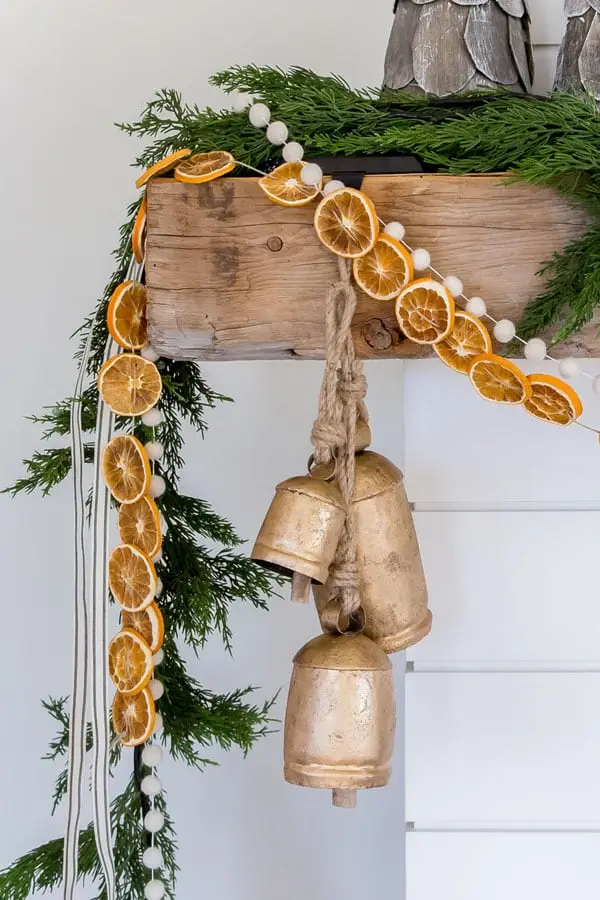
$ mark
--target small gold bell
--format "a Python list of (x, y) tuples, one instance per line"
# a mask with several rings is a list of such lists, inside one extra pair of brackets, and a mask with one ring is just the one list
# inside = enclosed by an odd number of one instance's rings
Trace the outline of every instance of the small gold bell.
[(292, 599), (307, 600), (311, 581), (321, 585), (327, 580), (329, 568), (333, 560), (345, 520), (346, 508), (339, 490), (334, 482), (314, 478), (309, 475), (288, 479), (277, 486), (275, 495), (258, 535), (251, 557), (266, 567), (286, 575), (294, 575)]
[[(366, 618), (365, 635), (376, 641), (385, 652), (390, 653), (405, 649), (423, 639), (431, 631), (432, 618), (428, 603), (426, 583), (411, 511), (406, 495), (401, 471), (382, 455), (369, 451), (356, 455), (355, 486), (353, 503), (358, 539), (358, 552), (357, 556), (362, 604)], [(328, 602), (328, 591), (326, 587), (314, 587), (315, 600), (320, 615)], [(327, 471), (325, 467), (313, 470), (314, 477), (325, 477)]]
[(284, 778), (290, 783), (307, 787), (332, 789), (334, 805), (355, 806), (355, 790), (384, 786), (389, 782), (395, 731), (395, 702), (391, 663), (383, 651), (362, 633), (336, 634), (326, 633), (312, 640), (296, 654), (287, 703), (284, 733)]

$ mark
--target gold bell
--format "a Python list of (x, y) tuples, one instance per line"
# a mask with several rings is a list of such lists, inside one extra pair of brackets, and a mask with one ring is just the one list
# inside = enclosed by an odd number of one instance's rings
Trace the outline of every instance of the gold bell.
[(334, 482), (315, 478), (309, 475), (288, 479), (277, 486), (275, 495), (260, 530), (251, 554), (252, 558), (264, 566), (282, 574), (294, 576), (292, 595), (293, 599), (307, 600), (311, 582), (324, 585), (340, 539), (346, 516), (346, 507), (340, 492)]
[[(427, 588), (415, 529), (400, 470), (382, 455), (369, 451), (356, 455), (355, 484), (353, 504), (358, 538), (357, 562), (359, 573), (362, 604), (366, 619), (364, 634), (376, 642), (387, 654), (415, 645), (431, 631), (432, 616), (428, 606)], [(328, 602), (327, 586), (314, 588), (315, 600), (320, 616)], [(313, 471), (314, 477), (325, 477), (327, 471), (324, 467)]]
[(310, 641), (296, 654), (287, 703), (284, 733), (284, 778), (290, 783), (307, 787), (333, 789), (333, 805), (351, 807), (356, 805), (356, 790), (384, 786), (389, 782), (395, 731), (395, 702), (391, 663), (382, 649), (362, 633), (336, 634), (326, 633)]

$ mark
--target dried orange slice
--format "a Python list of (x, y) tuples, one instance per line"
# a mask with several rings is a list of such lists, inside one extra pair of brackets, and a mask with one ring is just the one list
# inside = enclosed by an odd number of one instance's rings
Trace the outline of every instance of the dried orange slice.
[(130, 629), (122, 629), (110, 642), (108, 650), (109, 674), (120, 693), (127, 695), (137, 694), (144, 689), (152, 677), (153, 669), (152, 653), (149, 646), (140, 635)]
[(304, 184), (301, 179), (301, 174), (303, 166), (302, 162), (289, 162), (281, 165), (260, 179), (258, 184), (269, 199), (280, 205), (288, 207), (305, 205), (319, 196), (321, 185), (313, 186)]
[(234, 169), (236, 164), (235, 159), (230, 153), (223, 151), (214, 151), (195, 154), (176, 166), (174, 174), (175, 180), (185, 183), (198, 184), (214, 180), (226, 174)]
[(414, 270), (411, 255), (398, 240), (384, 233), (380, 235), (372, 250), (353, 262), (353, 272), (355, 280), (365, 293), (377, 300), (384, 301), (395, 299), (401, 291), (414, 278)]
[(148, 556), (136, 547), (128, 544), (121, 544), (112, 551), (109, 561), (109, 586), (114, 597), (121, 607), (132, 612), (142, 611), (154, 600), (158, 583), (158, 579), (154, 565)]
[(118, 692), (114, 698), (112, 713), (114, 731), (124, 745), (131, 747), (142, 745), (148, 741), (153, 734), (156, 722), (155, 702), (150, 691), (147, 687), (135, 695), (129, 696)]
[(181, 149), (169, 155), (148, 168), (136, 181), (136, 188), (140, 188), (147, 184), (152, 178), (166, 173), (175, 167), (179, 161), (190, 156), (192, 152), (190, 149)]
[(352, 188), (344, 187), (325, 196), (321, 201), (315, 212), (314, 225), (317, 235), (323, 244), (336, 254), (348, 258), (357, 258), (363, 256), (373, 249), (379, 234), (379, 225), (376, 210), (371, 200), (362, 192)]
[(146, 194), (144, 194), (137, 214), (134, 223), (132, 234), (132, 248), (135, 260), (139, 265), (143, 262), (145, 251), (146, 228), (147, 222), (147, 199)]
[(135, 504), (148, 489), (151, 477), (151, 466), (146, 452), (140, 441), (132, 435), (117, 435), (105, 446), (102, 457), (102, 468), (104, 480), (114, 498), (121, 504)]
[(125, 503), (119, 508), (118, 517), (119, 534), (122, 542), (136, 547), (141, 550), (150, 558), (154, 557), (160, 550), (162, 542), (160, 515), (157, 505), (151, 497), (144, 495), (132, 502)]
[(123, 353), (112, 357), (104, 363), (98, 374), (98, 387), (101, 397), (116, 414), (127, 416), (140, 416), (156, 405), (160, 397), (162, 387), (161, 376), (155, 364), (138, 355)]
[(524, 402), (525, 410), (535, 417), (551, 423), (564, 426), (570, 424), (581, 416), (583, 411), (583, 405), (577, 393), (566, 383), (560, 379), (550, 375), (542, 374), (532, 374), (527, 377), (532, 388), (532, 397)]
[(507, 404), (521, 404), (532, 397), (532, 387), (525, 374), (512, 362), (491, 352), (477, 357), (472, 361), (469, 371), (469, 376), (473, 385), (483, 398), (493, 402)]
[(455, 318), (455, 305), (453, 297), (443, 285), (431, 278), (421, 278), (406, 286), (396, 300), (396, 315), (401, 331), (411, 340), (420, 344), (436, 344), (446, 339), (453, 330)]
[(122, 347), (129, 350), (141, 349), (148, 342), (146, 312), (146, 289), (144, 285), (135, 281), (124, 281), (114, 290), (109, 303), (107, 313), (107, 323), (109, 331), (114, 340)]
[(474, 358), (483, 354), (492, 353), (492, 341), (488, 331), (478, 318), (461, 310), (456, 310), (453, 330), (446, 339), (434, 345), (434, 350), (442, 361), (452, 369), (466, 375)]
[(142, 636), (154, 654), (161, 648), (164, 638), (164, 620), (161, 612), (157, 604), (154, 602), (144, 610), (135, 612), (123, 611), (122, 616), (122, 627), (133, 630)]

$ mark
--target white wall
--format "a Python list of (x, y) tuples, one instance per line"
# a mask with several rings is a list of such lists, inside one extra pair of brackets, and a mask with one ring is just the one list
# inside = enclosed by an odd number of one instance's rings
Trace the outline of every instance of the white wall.
[[(212, 71), (237, 62), (292, 64), (339, 72), (356, 85), (379, 82), (391, 19), (388, 1), (365, 5), (307, 0), (299, 6), (262, 0), (224, 4), (219, 0), (79, 3), (74, 0), (5, 0), (0, 9), (0, 65), (3, 122), (1, 201), (3, 220), (4, 353), (0, 356), (6, 438), (0, 456), (1, 483), (9, 483), (20, 474), (19, 459), (33, 449), (38, 433), (22, 417), (69, 393), (75, 376), (67, 338), (90, 308), (110, 272), (116, 228), (133, 193), (129, 163), (138, 148), (110, 125), (134, 117), (155, 88), (171, 85), (201, 104), (220, 100), (205, 84)], [(355, 814), (330, 810), (327, 795), (286, 786), (281, 777), (281, 737), (273, 734), (244, 762), (238, 754), (216, 755), (223, 764), (202, 776), (168, 763), (163, 774), (181, 838), (179, 900), (239, 898), (243, 900), (354, 898), (385, 893), (401, 897), (404, 841), (403, 777), (399, 761), (391, 788), (365, 794)], [(49, 820), (49, 799), (55, 769), (39, 760), (52, 730), (38, 703), (41, 695), (68, 693), (70, 681), (71, 623), (70, 492), (64, 485), (49, 498), (1, 499), (4, 640), (0, 664), (4, 739), (0, 752), (3, 782), (0, 865), (62, 830), (62, 819)], [(239, 401), (210, 414), (211, 430), (205, 443), (190, 435), (185, 488), (212, 501), (248, 538), (254, 535), (276, 480), (303, 469), (320, 372), (320, 364), (248, 364), (204, 367), (210, 382)], [(413, 500), (454, 501), (522, 498), (529, 488), (515, 467), (502, 469), (503, 432), (482, 440), (485, 406), (456, 393), (457, 418), (447, 426), (447, 409), (424, 418), (425, 402), (454, 379), (438, 366), (411, 364), (406, 393), (408, 424), (407, 465)], [(254, 682), (267, 697), (287, 683), (293, 651), (316, 631), (313, 614), (280, 601), (268, 615), (241, 608), (233, 613), (237, 652), (231, 661), (215, 641), (192, 667), (202, 681), (217, 690)], [(418, 518), (439, 621), (445, 621), (437, 554), (442, 554), (451, 580), (469, 581), (469, 518), (424, 513)], [(409, 835), (410, 900), (430, 900), (441, 895), (426, 877), (439, 870), (450, 882), (473, 847), (459, 835)], [(402, 451), (401, 363), (379, 363), (368, 368), (376, 447), (400, 462)], [(560, 469), (534, 475), (543, 497), (584, 498), (591, 464), (577, 482), (563, 482), (565, 468), (590, 452), (576, 436), (548, 435), (523, 440), (532, 461), (539, 446), (560, 454)], [(430, 722), (414, 716), (414, 694), (409, 686), (409, 817), (435, 820), (440, 810), (416, 804), (424, 778), (413, 762), (432, 735)], [(554, 46), (560, 38), (560, 0), (537, 0), (536, 41)], [(509, 845), (483, 839), (478, 868), (487, 877)], [(437, 662), (452, 658), (452, 620), (449, 614), (435, 644)], [(468, 441), (448, 452), (447, 434), (466, 418), (474, 425)], [(539, 49), (540, 88), (549, 85), (556, 47)], [(491, 479), (483, 462), (495, 446), (499, 476)], [(476, 441), (480, 453), (468, 468), (458, 464)], [(466, 722), (474, 700), (461, 693), (462, 713)], [(571, 844), (574, 863), (586, 854), (585, 843)], [(526, 561), (520, 560), (526, 584), (536, 582)], [(418, 690), (433, 690), (436, 704), (442, 696), (431, 679)], [(464, 601), (476, 612), (477, 585)], [(448, 555), (447, 536), (456, 537), (457, 553)], [(451, 464), (463, 473), (455, 492)], [(530, 852), (543, 854), (551, 845), (537, 842)], [(484, 427), (500, 429), (500, 419), (488, 418)], [(403, 660), (395, 662), (400, 688)], [(494, 532), (494, 519), (480, 520)], [(433, 448), (446, 443), (443, 456)], [(474, 659), (472, 646), (463, 658)]]

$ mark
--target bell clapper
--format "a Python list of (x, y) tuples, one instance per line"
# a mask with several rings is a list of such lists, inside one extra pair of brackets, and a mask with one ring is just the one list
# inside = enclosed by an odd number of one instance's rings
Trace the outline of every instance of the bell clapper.
[(353, 789), (334, 789), (332, 792), (332, 803), (334, 807), (352, 809), (357, 807), (357, 791)]
[(306, 604), (310, 602), (310, 591), (312, 582), (311, 578), (298, 572), (294, 572), (292, 578), (291, 601)]

